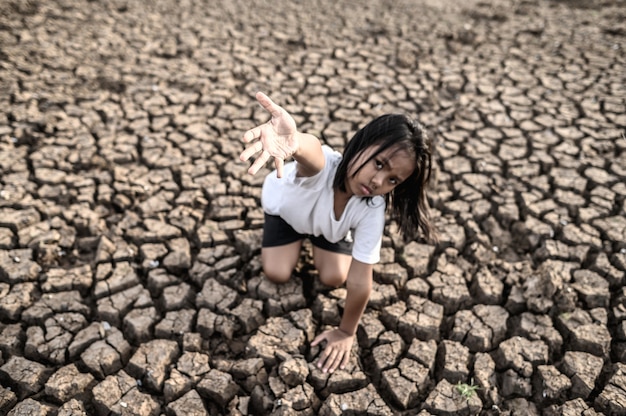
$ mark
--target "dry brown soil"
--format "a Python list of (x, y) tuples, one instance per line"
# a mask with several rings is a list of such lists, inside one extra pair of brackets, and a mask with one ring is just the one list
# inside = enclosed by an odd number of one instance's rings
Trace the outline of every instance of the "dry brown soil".
[[(0, 415), (353, 415), (563, 415), (626, 414), (626, 41), (626, 1), (485, 0), (247, 1), (154, 0), (1, 0), (0, 11)], [(340, 318), (346, 290), (323, 287), (316, 280), (308, 245), (292, 281), (279, 287), (264, 280), (259, 263), (263, 215), (259, 200), (264, 171), (252, 178), (238, 159), (243, 131), (268, 119), (253, 97), (259, 89), (293, 113), (301, 130), (316, 134), (339, 151), (360, 125), (385, 112), (406, 112), (422, 121), (433, 139), (437, 170), (429, 196), (441, 243), (403, 242), (391, 220), (385, 231), (381, 263), (375, 268), (375, 289), (360, 326), (352, 360), (347, 369), (324, 375), (312, 365), (317, 351), (309, 341)]]

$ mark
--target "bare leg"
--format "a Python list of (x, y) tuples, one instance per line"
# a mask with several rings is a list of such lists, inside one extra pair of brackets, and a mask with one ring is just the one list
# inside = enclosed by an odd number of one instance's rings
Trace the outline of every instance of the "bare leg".
[(263, 247), (261, 252), (263, 268), (265, 274), (269, 280), (275, 283), (286, 283), (291, 277), (300, 255), (302, 240), (285, 245), (272, 247)]
[(320, 281), (327, 286), (336, 287), (340, 286), (346, 281), (351, 263), (352, 257), (349, 255), (328, 251), (314, 246), (313, 249), (314, 264), (319, 273)]

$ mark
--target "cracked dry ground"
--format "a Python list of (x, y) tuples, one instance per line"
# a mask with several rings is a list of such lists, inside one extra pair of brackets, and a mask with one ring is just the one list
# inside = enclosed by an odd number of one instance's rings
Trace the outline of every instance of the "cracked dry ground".
[[(85, 1), (2, 0), (0, 8), (0, 411), (1, 415), (328, 415), (347, 414), (492, 415), (626, 414), (626, 169), (625, 2), (560, 1), (352, 1), (271, 2), (237, 0), (217, 5), (199, 1)], [(354, 357), (346, 370), (324, 375), (311, 364), (317, 352), (308, 345), (315, 335), (340, 318), (345, 291), (317, 284), (307, 250), (291, 283), (279, 287), (265, 281), (260, 270), (261, 211), (259, 197), (264, 172), (252, 178), (238, 159), (243, 131), (268, 118), (252, 97), (256, 90), (264, 90), (294, 114), (302, 130), (325, 136), (324, 140), (339, 150), (355, 130), (382, 112), (407, 112), (420, 118), (435, 141), (438, 169), (430, 200), (442, 241), (436, 246), (417, 241), (403, 243), (392, 222), (386, 228), (380, 264), (375, 268), (375, 289), (359, 329)]]

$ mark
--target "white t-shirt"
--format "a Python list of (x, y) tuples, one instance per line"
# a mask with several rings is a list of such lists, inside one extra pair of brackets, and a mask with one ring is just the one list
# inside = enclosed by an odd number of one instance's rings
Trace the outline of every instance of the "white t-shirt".
[(354, 196), (350, 198), (340, 219), (336, 219), (334, 213), (334, 198), (333, 183), (336, 170), (342, 158), (341, 154), (325, 145), (321, 147), (326, 159), (324, 169), (312, 177), (296, 177), (296, 162), (285, 163), (283, 178), (278, 178), (274, 170), (265, 179), (262, 191), (262, 206), (267, 214), (280, 216), (299, 233), (318, 236), (322, 235), (333, 244), (343, 239), (351, 232), (354, 243), (352, 254), (353, 258), (364, 263), (373, 264), (380, 260), (380, 250), (385, 221), (385, 202), (383, 196), (373, 196), (369, 202), (364, 198)]

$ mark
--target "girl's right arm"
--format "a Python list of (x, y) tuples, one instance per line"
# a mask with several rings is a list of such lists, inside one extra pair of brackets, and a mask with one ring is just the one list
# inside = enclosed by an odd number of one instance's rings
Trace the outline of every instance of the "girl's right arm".
[(359, 322), (367, 305), (372, 290), (373, 272), (373, 265), (360, 262), (353, 258), (349, 270), (346, 285), (347, 291), (343, 315), (339, 327), (326, 331), (315, 338), (310, 346), (315, 346), (325, 340), (327, 344), (316, 365), (325, 372), (333, 372), (338, 368), (344, 369), (349, 360), (353, 343), (355, 338)]
[(324, 167), (325, 160), (319, 139), (312, 135), (298, 132), (294, 120), (288, 112), (276, 104), (265, 94), (258, 92), (256, 97), (260, 104), (271, 114), (272, 118), (266, 123), (258, 126), (246, 132), (243, 137), (243, 141), (250, 144), (240, 155), (241, 161), (248, 161), (255, 153), (262, 152), (249, 169), (249, 174), (256, 174), (261, 167), (273, 156), (278, 177), (282, 177), (285, 158), (293, 157), (298, 163), (298, 176), (313, 176)]

